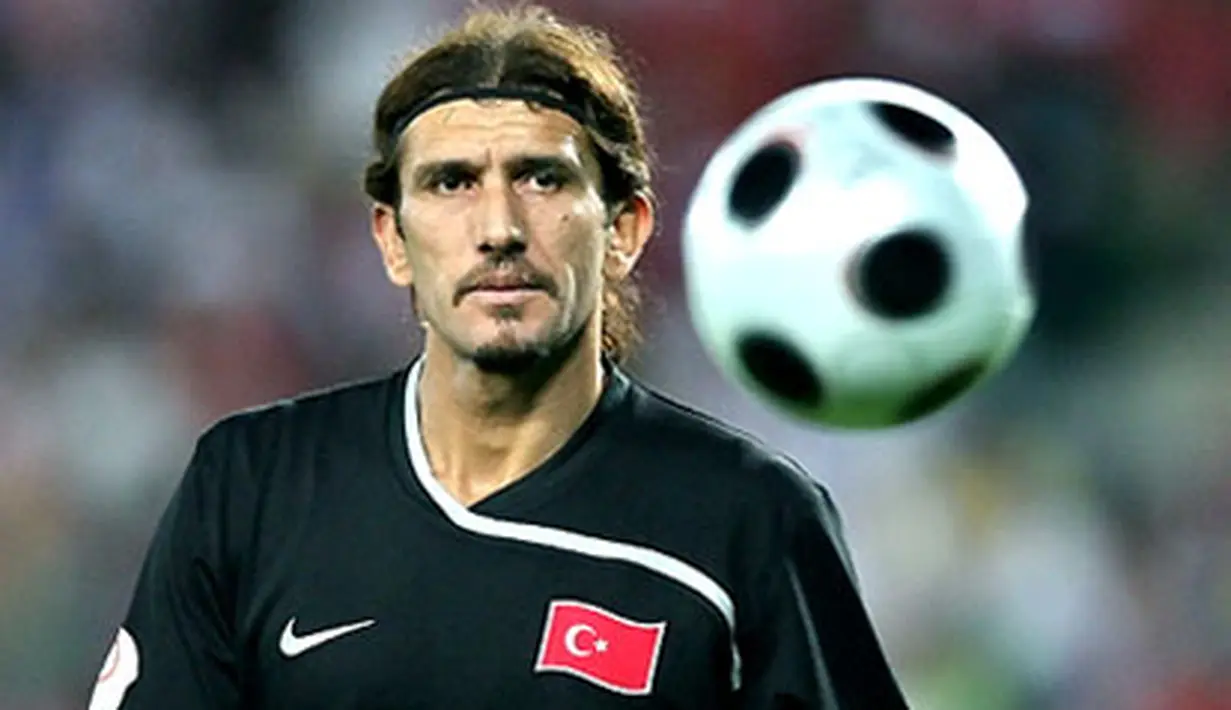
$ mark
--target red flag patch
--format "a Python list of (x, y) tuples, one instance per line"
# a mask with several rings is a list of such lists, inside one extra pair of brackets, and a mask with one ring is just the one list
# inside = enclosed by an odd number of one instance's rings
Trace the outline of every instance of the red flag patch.
[(646, 695), (650, 693), (667, 622), (645, 623), (633, 621), (596, 606), (575, 600), (553, 600), (549, 606), (535, 668), (535, 672), (554, 671), (570, 674), (618, 693), (630, 695)]

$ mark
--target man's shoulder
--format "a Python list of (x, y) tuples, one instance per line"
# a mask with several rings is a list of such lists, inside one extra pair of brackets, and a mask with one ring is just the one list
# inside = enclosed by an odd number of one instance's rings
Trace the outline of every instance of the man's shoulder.
[(354, 379), (315, 389), (305, 390), (296, 394), (229, 413), (212, 422), (199, 437), (197, 447), (208, 451), (269, 449), (290, 437), (312, 439), (321, 435), (345, 433), (387, 424), (392, 407), (400, 406), (406, 368), (391, 373)]
[[(793, 456), (750, 431), (641, 382), (634, 384), (632, 427), (620, 433), (630, 440), (622, 449), (619, 475), (638, 475), (637, 493), (659, 503), (671, 518), (683, 521), (683, 529), (738, 531), (738, 546), (753, 556), (762, 556), (780, 548), (791, 531), (807, 528), (827, 530), (845, 563), (849, 563), (843, 540), (841, 517), (828, 487)], [(682, 555), (702, 561), (702, 568), (721, 570), (723, 565), (703, 551)]]
[(634, 437), (639, 449), (663, 464), (658, 470), (662, 473), (674, 473), (692, 484), (727, 487), (740, 495), (770, 496), (781, 502), (816, 502), (819, 497), (829, 500), (828, 490), (796, 458), (748, 430), (641, 381), (633, 381)]

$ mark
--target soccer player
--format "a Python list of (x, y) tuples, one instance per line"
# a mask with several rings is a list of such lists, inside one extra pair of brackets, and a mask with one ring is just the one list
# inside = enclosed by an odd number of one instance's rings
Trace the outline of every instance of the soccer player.
[(204, 433), (154, 535), (131, 602), (94, 691), (90, 710), (236, 710), (583, 709), (895, 710), (906, 706), (862, 602), (833, 504), (825, 489), (791, 460), (732, 428), (641, 385), (621, 368), (634, 333), (628, 276), (655, 228), (649, 162), (634, 91), (607, 38), (533, 8), (513, 11), (478, 10), (407, 64), (381, 93), (374, 113), (375, 158), (365, 173), (372, 228), (389, 280), (408, 291), (425, 332), (424, 351), (396, 373), (228, 416)]

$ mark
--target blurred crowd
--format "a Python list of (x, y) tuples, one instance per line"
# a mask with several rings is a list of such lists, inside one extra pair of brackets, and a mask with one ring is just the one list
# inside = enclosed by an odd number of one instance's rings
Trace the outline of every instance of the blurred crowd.
[[(733, 421), (796, 456), (830, 486), (841, 508), (869, 607), (917, 710), (1226, 710), (1231, 707), (1231, 331), (1231, 31), (1231, 5), (1223, 0), (562, 0), (548, 5), (614, 32), (641, 80), (658, 158), (663, 225), (644, 263), (648, 341), (633, 369), (658, 387)], [(229, 411), (334, 382), (378, 375), (402, 364), (419, 342), (405, 297), (386, 283), (369, 236), (358, 175), (367, 155), (369, 110), (403, 53), (460, 12), (461, 3), (443, 0), (5, 0), (0, 7), (0, 710), (82, 709), (156, 521), (200, 429)], [(994, 131), (1017, 159), (1033, 198), (1027, 235), (1041, 312), (1020, 356), (976, 395), (917, 425), (878, 433), (823, 432), (789, 423), (726, 384), (704, 358), (687, 320), (679, 284), (678, 231), (681, 209), (708, 153), (754, 108), (799, 83), (849, 72), (904, 77), (959, 102)]]

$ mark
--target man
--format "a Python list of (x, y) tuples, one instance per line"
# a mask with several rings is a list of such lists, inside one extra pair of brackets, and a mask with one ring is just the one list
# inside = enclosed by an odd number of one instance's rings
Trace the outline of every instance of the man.
[(628, 276), (655, 226), (647, 153), (633, 90), (605, 37), (532, 8), (506, 12), (478, 11), (409, 63), (382, 92), (375, 111), (375, 159), (366, 172), (373, 231), (390, 281), (408, 290), (426, 333), (424, 353), (394, 375), (230, 416), (204, 434), (155, 535), (126, 619), (105, 662), (91, 710), (593, 708), (808, 709), (905, 707), (857, 591), (832, 503), (825, 491), (793, 463), (740, 433), (637, 384), (620, 368), (633, 334)]

